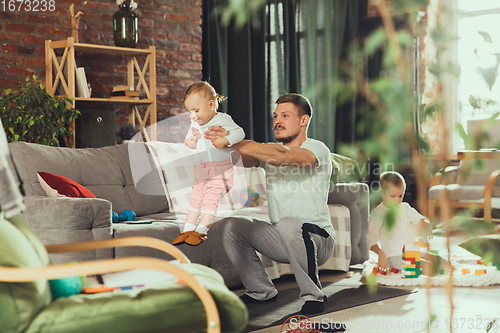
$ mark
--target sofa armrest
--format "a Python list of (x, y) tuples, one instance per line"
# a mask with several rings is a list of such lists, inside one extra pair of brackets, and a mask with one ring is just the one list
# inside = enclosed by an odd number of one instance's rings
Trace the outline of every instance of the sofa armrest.
[[(112, 238), (111, 202), (105, 199), (93, 198), (54, 198), (42, 196), (26, 196), (24, 200), (26, 207), (24, 215), (44, 244), (52, 244), (69, 243), (86, 241), (108, 239)], [(52, 254), (51, 258), (54, 264), (62, 263), (70, 261), (78, 261), (104, 259), (113, 258), (113, 249), (100, 249), (97, 250), (66, 254)]]
[(368, 259), (369, 253), (366, 238), (368, 227), (369, 205), (369, 188), (367, 184), (361, 183), (336, 183), (330, 190), (328, 198), (328, 204), (340, 204), (345, 206), (349, 209), (351, 222), (351, 244), (352, 250), (351, 265), (361, 263)]

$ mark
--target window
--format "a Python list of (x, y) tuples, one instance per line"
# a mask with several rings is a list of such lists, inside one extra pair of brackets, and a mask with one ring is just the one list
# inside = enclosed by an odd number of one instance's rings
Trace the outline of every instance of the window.
[[(485, 119), (500, 111), (500, 79), (499, 75), (500, 53), (500, 31), (499, 27), (500, 17), (500, 2), (496, 0), (484, 0), (478, 1), (458, 0), (457, 29), (458, 36), (457, 49), (457, 60), (460, 67), (460, 73), (458, 91), (458, 115), (457, 119), (467, 131), (467, 123), (472, 120)], [(464, 142), (460, 139), (458, 143), (458, 149), (464, 149)]]

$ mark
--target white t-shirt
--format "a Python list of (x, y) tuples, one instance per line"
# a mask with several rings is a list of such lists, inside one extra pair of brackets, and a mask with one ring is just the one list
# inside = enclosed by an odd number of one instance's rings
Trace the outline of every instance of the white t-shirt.
[(383, 203), (379, 204), (370, 215), (367, 238), (367, 242), (369, 250), (374, 245), (378, 243), (380, 247), (385, 254), (387, 258), (402, 255), (402, 249), (405, 244), (413, 244), (415, 237), (411, 224), (418, 225), (424, 217), (407, 203), (401, 203), (399, 212), (394, 225), (390, 231), (384, 226), (384, 222), (388, 209)]
[(223, 113), (218, 113), (206, 124), (201, 126), (196, 122), (192, 120), (189, 130), (185, 139), (193, 136), (192, 129), (195, 128), (200, 131), (201, 137), (197, 142), (196, 150), (200, 160), (214, 162), (226, 160), (230, 158), (230, 150), (223, 148), (218, 148), (214, 147), (211, 141), (205, 138), (204, 134), (210, 126), (220, 126), (230, 133), (226, 137), (228, 140), (230, 145), (232, 145), (243, 140), (245, 136), (244, 130), (233, 121), (230, 115)]
[(332, 166), (329, 149), (323, 142), (308, 138), (304, 141), (300, 147), (311, 151), (315, 156), (318, 162), (316, 166), (303, 168), (295, 166), (276, 166), (265, 163), (260, 163), (266, 169), (266, 180), (270, 221), (274, 224), (284, 217), (301, 217), (317, 225), (325, 230), (335, 241), (335, 232), (332, 226), (327, 202), (329, 187), (329, 183), (332, 170)]

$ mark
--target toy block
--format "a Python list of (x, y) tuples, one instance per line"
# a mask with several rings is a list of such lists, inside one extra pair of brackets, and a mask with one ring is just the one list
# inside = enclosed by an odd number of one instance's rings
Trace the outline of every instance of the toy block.
[(248, 189), (246, 189), (241, 191), (240, 196), (240, 204), (244, 205), (246, 207), (254, 207), (259, 205), (259, 198), (260, 196), (258, 192)]
[(415, 246), (423, 247), (428, 249), (430, 246), (430, 244), (429, 243), (424, 241), (423, 238), (419, 237), (421, 238), (417, 238), (419, 239), (412, 244)]
[(403, 271), (408, 272), (418, 272), (421, 270), (418, 268), (405, 268), (405, 270)]
[(406, 257), (411, 256), (411, 257), (420, 258), (420, 251), (407, 251), (409, 250), (405, 251), (405, 255)]
[(420, 250), (420, 246), (414, 245), (404, 245), (402, 252), (402, 261), (403, 259), (402, 272), (403, 278), (415, 278), (419, 277), (421, 272), (420, 265), (420, 257), (421, 253)]

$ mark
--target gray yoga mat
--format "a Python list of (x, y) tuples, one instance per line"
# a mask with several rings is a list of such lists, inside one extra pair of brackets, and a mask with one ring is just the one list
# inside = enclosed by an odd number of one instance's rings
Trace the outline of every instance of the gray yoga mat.
[[(335, 283), (324, 284), (323, 290), (328, 299), (325, 305), (325, 310), (321, 313), (315, 314), (307, 317), (316, 316), (383, 300), (391, 298), (411, 294), (412, 290), (384, 287), (378, 286), (376, 294), (370, 294), (366, 285), (359, 286)], [(247, 305), (249, 313), (249, 323), (243, 332), (244, 333), (282, 324), (289, 318), (295, 315), (298, 315), (304, 302), (299, 297), (299, 287), (280, 291), (276, 302), (266, 303), (255, 303)]]

